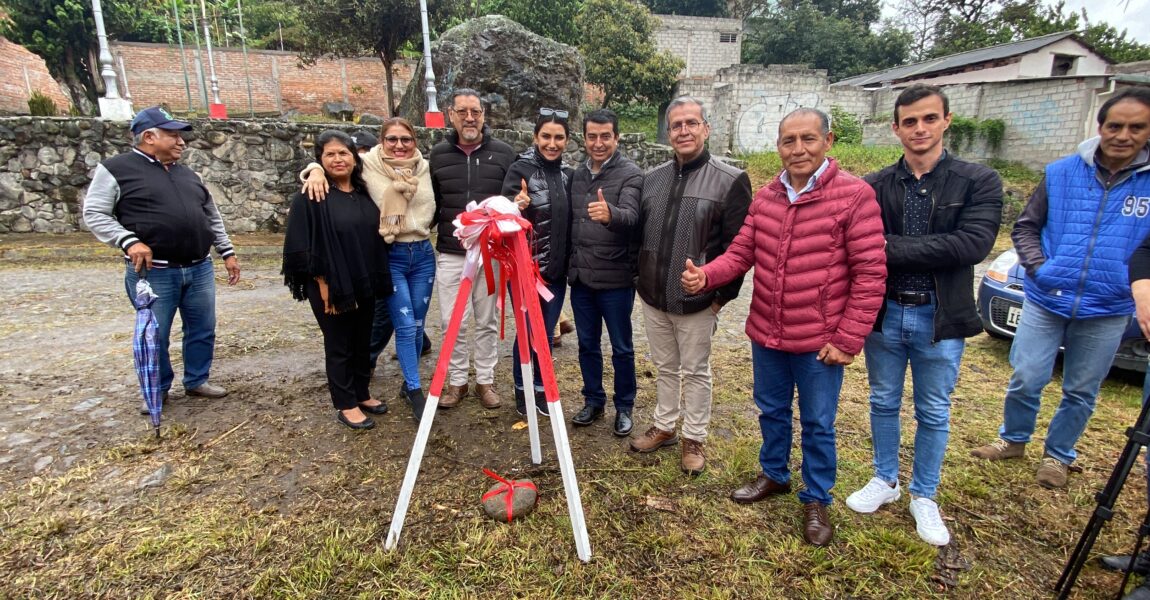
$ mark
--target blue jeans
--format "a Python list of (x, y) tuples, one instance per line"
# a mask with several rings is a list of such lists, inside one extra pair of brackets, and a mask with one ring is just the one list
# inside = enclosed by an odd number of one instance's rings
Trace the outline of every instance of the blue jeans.
[(393, 242), (389, 255), (390, 272), (393, 284), (393, 293), (388, 300), (391, 321), (394, 327), (397, 354), (407, 390), (421, 389), (419, 365), (425, 318), (427, 313), (434, 284), (436, 261), (430, 240), (416, 242)]
[[(171, 388), (174, 376), (169, 353), (170, 333), (176, 311), (180, 313), (183, 334), (182, 347), (184, 366), (183, 384), (185, 389), (194, 389), (208, 381), (214, 354), (216, 316), (215, 311), (215, 277), (212, 260), (206, 260), (197, 265), (185, 268), (153, 268), (147, 272), (147, 279), (158, 298), (152, 306), (157, 322), (157, 342), (160, 365), (160, 388), (166, 392)], [(136, 284), (139, 276), (128, 262), (125, 273), (125, 286), (129, 299), (134, 301)]]
[[(562, 280), (557, 283), (548, 284), (547, 287), (555, 297), (550, 301), (544, 301), (541, 296), (539, 300), (544, 322), (544, 333), (550, 348), (551, 346), (551, 334), (554, 330), (559, 320), (566, 292), (566, 282)], [(521, 363), (518, 342), (518, 336), (522, 333), (517, 331), (513, 347), (513, 376), (515, 388), (519, 391), (523, 389), (522, 373), (520, 367)], [(533, 366), (534, 388), (537, 395), (542, 393), (544, 389), (537, 356), (532, 348), (531, 355)]]
[(905, 306), (888, 299), (881, 332), (873, 332), (867, 337), (864, 349), (870, 389), (870, 414), (874, 461), (875, 477), (891, 483), (897, 482), (899, 473), (900, 417), (906, 368), (909, 361), (913, 385), (914, 416), (917, 423), (910, 491), (913, 496), (933, 499), (936, 493), (949, 434), (950, 398), (956, 383), (965, 343), (963, 339), (946, 339), (933, 342), (935, 305)]
[(789, 465), (792, 442), (792, 407), (796, 386), (800, 413), (802, 458), (801, 471), (805, 489), (797, 495), (802, 503), (818, 502), (826, 506), (832, 502), (830, 491), (836, 482), (837, 466), (835, 420), (844, 371), (843, 366), (829, 366), (817, 360), (817, 352), (796, 354), (770, 349), (752, 342), (753, 376), (753, 399), (761, 413), (759, 420), (763, 441), (760, 452), (760, 463), (764, 474), (775, 482), (786, 483), (790, 481)]
[(1068, 319), (1050, 312), (1032, 303), (1024, 302), (1022, 316), (1010, 352), (1010, 361), (1014, 370), (1007, 388), (1004, 404), (1004, 419), (998, 435), (1005, 441), (1022, 443), (1029, 442), (1035, 428), (1042, 390), (1049, 383), (1060, 344), (1064, 347), (1062, 399), (1049, 425), (1045, 442), (1045, 453), (1066, 464), (1071, 464), (1076, 458), (1075, 445), (1094, 410), (1095, 400), (1101, 384), (1108, 373), (1123, 333), (1129, 321), (1128, 315), (1087, 319)]
[(624, 288), (599, 290), (577, 283), (571, 286), (571, 304), (575, 322), (579, 348), (579, 360), (583, 383), (582, 391), (586, 405), (601, 408), (606, 405), (606, 396), (603, 387), (603, 358), (601, 348), (602, 328), (606, 326), (612, 349), (612, 364), (614, 372), (614, 405), (617, 411), (632, 411), (637, 389), (631, 317), (634, 306), (635, 288)]

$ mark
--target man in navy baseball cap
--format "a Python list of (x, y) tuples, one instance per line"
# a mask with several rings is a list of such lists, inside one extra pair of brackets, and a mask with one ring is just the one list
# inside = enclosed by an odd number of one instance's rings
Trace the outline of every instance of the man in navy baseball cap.
[(131, 122), (130, 129), (133, 134), (137, 135), (146, 130), (154, 128), (173, 130), (188, 131), (192, 130), (192, 124), (182, 121), (176, 120), (174, 116), (161, 106), (153, 106), (139, 111)]

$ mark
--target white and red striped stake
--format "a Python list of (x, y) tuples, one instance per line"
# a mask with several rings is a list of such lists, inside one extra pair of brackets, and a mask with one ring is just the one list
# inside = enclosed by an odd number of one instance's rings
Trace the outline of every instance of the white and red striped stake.
[[(385, 544), (387, 551), (397, 546), (447, 374), (448, 366), (475, 278), (482, 263), (486, 265), (484, 272), (488, 288), (498, 294), (502, 305), (502, 294), (509, 279), (516, 327), (526, 403), (532, 463), (538, 465), (542, 461), (534, 396), (534, 386), (530, 348), (534, 348), (538, 358), (561, 473), (578, 557), (586, 563), (590, 558), (590, 544), (551, 357), (549, 343), (539, 302), (540, 295), (548, 299), (552, 296), (537, 274), (527, 239), (531, 224), (520, 217), (516, 204), (503, 196), (496, 196), (479, 203), (470, 202), (465, 213), (455, 220), (456, 233), (467, 250), (460, 288), (434, 373)], [(496, 283), (492, 267), (494, 260), (501, 264), (500, 281)]]

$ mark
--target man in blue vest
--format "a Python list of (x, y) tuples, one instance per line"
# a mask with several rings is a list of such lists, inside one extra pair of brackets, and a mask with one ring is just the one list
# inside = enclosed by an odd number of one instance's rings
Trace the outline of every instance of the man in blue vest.
[(1009, 356), (1014, 370), (1005, 395), (1004, 417), (998, 440), (971, 451), (976, 458), (997, 460), (1022, 457), (1035, 427), (1042, 390), (1050, 380), (1060, 345), (1065, 347), (1061, 402), (1050, 423), (1036, 481), (1049, 489), (1066, 487), (1068, 466), (1076, 459), (1075, 445), (1094, 409), (1096, 397), (1134, 308), (1127, 277), (1127, 262), (1150, 230), (1150, 88), (1127, 88), (1115, 94), (1103, 104), (1098, 114), (1099, 136), (1081, 143), (1078, 153), (1047, 165), (1043, 182), (1039, 184), (1015, 226), (1011, 236), (1026, 274), (1023, 312)]

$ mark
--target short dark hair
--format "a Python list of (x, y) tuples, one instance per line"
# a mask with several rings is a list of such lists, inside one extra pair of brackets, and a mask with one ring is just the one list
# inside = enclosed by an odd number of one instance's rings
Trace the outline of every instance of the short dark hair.
[(1138, 102), (1150, 109), (1150, 89), (1143, 87), (1128, 87), (1117, 92), (1101, 106), (1097, 118), (1098, 123), (1101, 127), (1105, 122), (1109, 111), (1113, 106), (1119, 102), (1128, 100)]
[(824, 112), (818, 109), (809, 107), (800, 107), (787, 114), (779, 123), (779, 133), (781, 134), (783, 125), (789, 120), (794, 117), (803, 116), (816, 116), (820, 122), (820, 131), (824, 137), (831, 132), (831, 126), (830, 117)]
[(462, 96), (471, 96), (477, 98), (479, 101), (482, 109), (486, 109), (486, 105), (480, 93), (476, 89), (464, 87), (455, 89), (451, 97), (451, 103), (450, 101), (451, 108), (455, 108), (455, 99)]
[(321, 132), (316, 138), (314, 146), (315, 162), (322, 164), (322, 155), (327, 144), (335, 142), (344, 146), (352, 153), (355, 163), (351, 176), (352, 185), (361, 190), (367, 189), (362, 176), (363, 164), (357, 151), (355, 143), (349, 134), (342, 131), (329, 129)]
[(920, 83), (911, 85), (902, 91), (896, 99), (894, 107), (893, 116), (895, 124), (899, 121), (899, 107), (912, 104), (931, 96), (936, 96), (941, 99), (943, 107), (943, 116), (950, 114), (949, 104), (949, 100), (939, 87)]
[(614, 135), (619, 135), (618, 118), (616, 114), (609, 109), (601, 108), (592, 111), (585, 115), (583, 121), (583, 129), (585, 134), (588, 123), (606, 124), (610, 124)]

